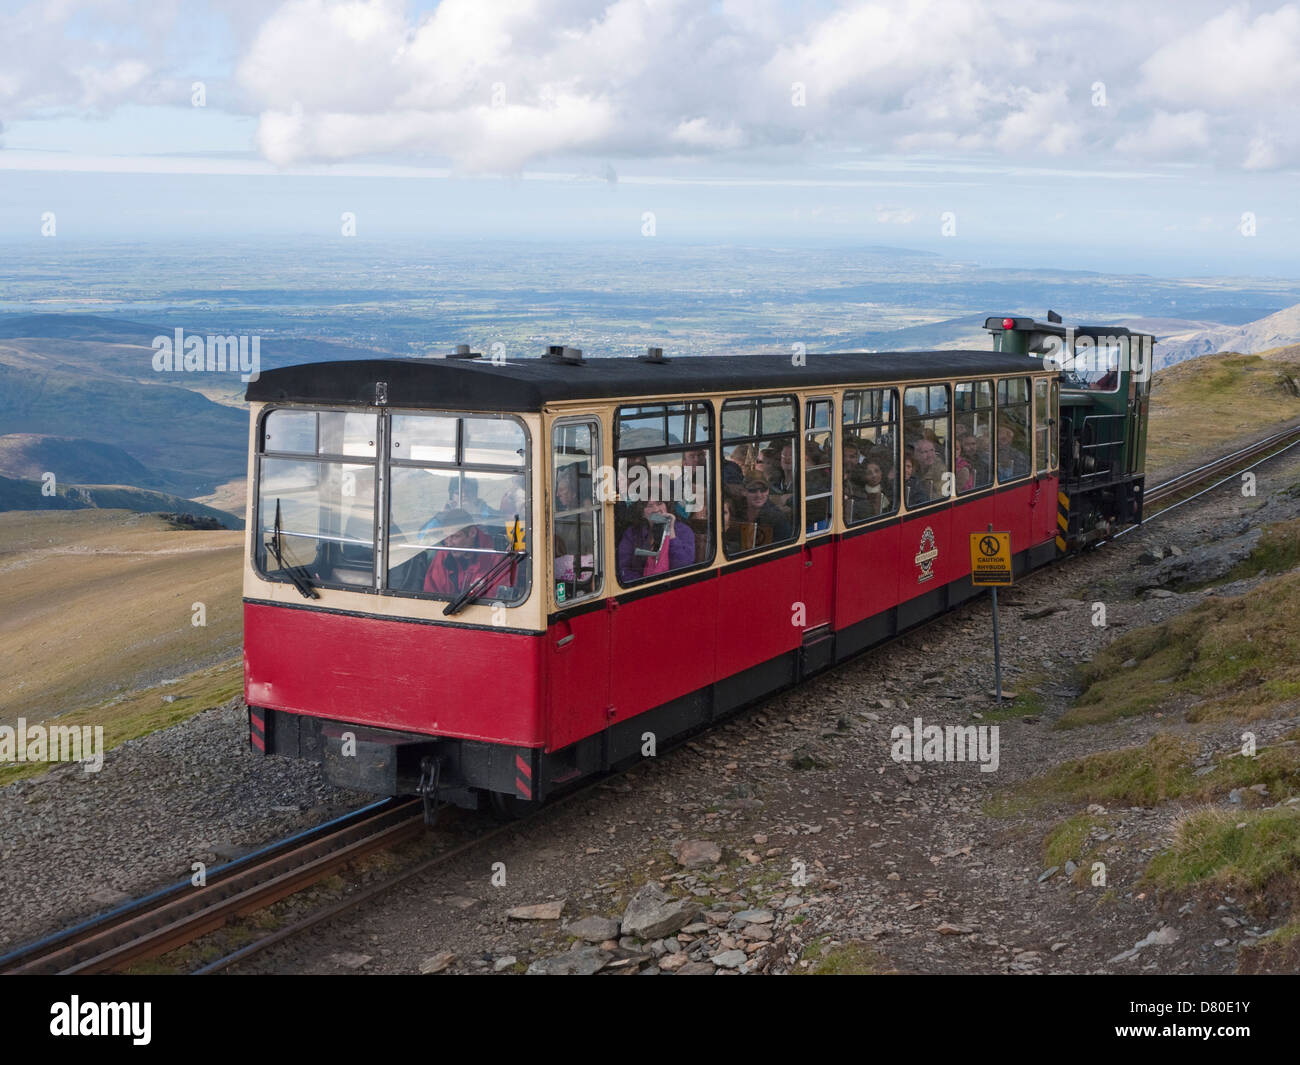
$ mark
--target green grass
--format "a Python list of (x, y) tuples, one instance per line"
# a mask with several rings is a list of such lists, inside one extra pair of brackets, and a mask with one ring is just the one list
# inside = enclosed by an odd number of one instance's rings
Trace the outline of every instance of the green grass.
[(1300, 566), (1300, 518), (1284, 522), (1273, 523), (1265, 526), (1259, 542), (1248, 558), (1239, 563), (1223, 580), (1227, 581), (1250, 578), (1262, 574), (1281, 574)]
[(1207, 809), (1190, 813), (1178, 824), (1173, 846), (1153, 859), (1145, 876), (1153, 883), (1166, 889), (1183, 889), (1203, 885), (1255, 894), (1276, 890), (1289, 897), (1300, 895), (1300, 810), (1286, 807), (1247, 811)]
[(829, 937), (823, 936), (809, 943), (801, 955), (801, 960), (810, 961), (810, 966), (794, 969), (795, 974), (814, 975), (876, 975), (889, 974), (896, 971), (885, 957), (870, 944), (860, 941), (852, 941), (832, 946), (828, 944)]
[(1146, 467), (1151, 481), (1162, 472), (1194, 466), (1205, 453), (1227, 451), (1230, 444), (1300, 416), (1300, 401), (1286, 384), (1285, 377), (1300, 373), (1295, 349), (1277, 349), (1272, 356), (1225, 354), (1201, 356), (1158, 371), (1153, 378)]
[[(220, 705), (241, 694), (243, 689), (242, 660), (235, 659), (191, 674), (174, 684), (153, 686), (99, 703), (91, 707), (66, 713), (48, 722), (28, 721), (28, 726), (43, 724), (104, 726), (104, 751), (109, 751), (127, 741), (179, 723), (204, 710)], [(5, 765), (0, 763), (0, 786), (44, 773), (60, 763), (30, 762)], [(173, 696), (173, 702), (164, 702), (164, 696)]]
[[(1300, 573), (1293, 572), (1266, 582), (1241, 597), (1208, 599), (1188, 611), (1157, 626), (1140, 629), (1116, 639), (1079, 672), (1083, 693), (1056, 725), (1065, 729), (1135, 716), (1167, 706), (1178, 696), (1200, 697), (1200, 703), (1189, 708), (1188, 721), (1228, 718), (1249, 721), (1271, 716), (1281, 705), (1300, 697), (1300, 661), (1293, 649), (1300, 645), (1300, 614), (1292, 605), (1300, 596)], [(1273, 548), (1267, 548), (1267, 558), (1280, 557)], [(1124, 662), (1135, 659), (1137, 665), (1125, 668)]]
[(1074, 815), (1059, 824), (1049, 833), (1044, 842), (1045, 866), (1063, 866), (1067, 861), (1074, 860), (1080, 868), (1075, 873), (1075, 878), (1086, 874), (1093, 860), (1100, 856), (1101, 844), (1090, 844), (1094, 835), (1100, 832), (1110, 831), (1113, 827), (1113, 819), (1106, 815), (1096, 815), (1084, 812)]
[[(1235, 755), (1220, 758), (1207, 773), (1196, 776), (1197, 744), (1167, 733), (1156, 734), (1143, 746), (1094, 753), (1064, 763), (1024, 783), (984, 808), (993, 817), (1013, 816), (1047, 803), (1092, 803), (1150, 807), (1162, 801), (1178, 799), (1221, 800), (1235, 789), (1242, 789), (1242, 807), (1280, 801), (1300, 794), (1300, 730), (1295, 730), (1270, 746), (1260, 748), (1254, 757)], [(1046, 842), (1048, 864), (1060, 864), (1068, 857), (1080, 862), (1076, 849), (1081, 846), (1093, 826), (1105, 826), (1106, 818), (1079, 814), (1058, 825)], [(1261, 783), (1268, 787), (1267, 798), (1248, 789)]]

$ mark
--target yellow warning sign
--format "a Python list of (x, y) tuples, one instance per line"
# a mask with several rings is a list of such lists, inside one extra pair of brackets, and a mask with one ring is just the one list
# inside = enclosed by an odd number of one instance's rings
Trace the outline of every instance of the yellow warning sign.
[(973, 586), (1007, 586), (1013, 584), (1011, 553), (1011, 537), (1009, 532), (970, 533), (971, 569)]

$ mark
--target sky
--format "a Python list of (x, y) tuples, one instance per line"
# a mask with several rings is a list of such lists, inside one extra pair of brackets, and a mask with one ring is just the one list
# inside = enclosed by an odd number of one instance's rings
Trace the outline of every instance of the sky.
[(415, 4), (398, 0), (153, 0), (0, 0), (0, 242), (56, 239), (149, 241), (304, 236), (516, 239), (754, 243), (840, 242), (915, 248), (994, 265), (1054, 266), (1182, 276), (1240, 274), (1300, 277), (1297, 177), (1300, 173), (1300, 3), (1162, 4), (910, 0), (903, 2), (778, 3), (773, 0), (448, 0)]

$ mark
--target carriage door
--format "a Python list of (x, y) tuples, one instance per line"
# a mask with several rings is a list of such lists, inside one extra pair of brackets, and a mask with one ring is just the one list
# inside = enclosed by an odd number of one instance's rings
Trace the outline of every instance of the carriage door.
[(835, 480), (833, 474), (833, 401), (829, 396), (807, 400), (803, 435), (804, 519), (805, 542), (803, 547), (802, 598), (805, 614), (804, 637), (804, 672), (810, 672), (830, 663), (832, 652), (830, 634), (833, 589), (835, 584), (835, 546), (832, 535)]
[(603, 556), (603, 508), (595, 490), (597, 470), (602, 459), (600, 423), (593, 418), (568, 418), (554, 423), (549, 469), (550, 493), (547, 507), (552, 526), (547, 537), (534, 537), (536, 553), (550, 551), (552, 589), (547, 641), (549, 650), (548, 749), (558, 749), (605, 728), (609, 696), (610, 635), (609, 616), (601, 599), (606, 568)]

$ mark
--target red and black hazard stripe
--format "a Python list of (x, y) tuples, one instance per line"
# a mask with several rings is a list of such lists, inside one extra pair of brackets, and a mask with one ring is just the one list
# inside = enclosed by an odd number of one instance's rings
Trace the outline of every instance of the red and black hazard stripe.
[(266, 734), (264, 712), (261, 708), (249, 707), (249, 720), (250, 726), (249, 737), (251, 747), (264, 754), (266, 753)]
[(516, 794), (523, 799), (529, 800), (533, 799), (533, 769), (529, 761), (522, 754), (516, 754), (515, 763), (516, 774), (515, 779)]

